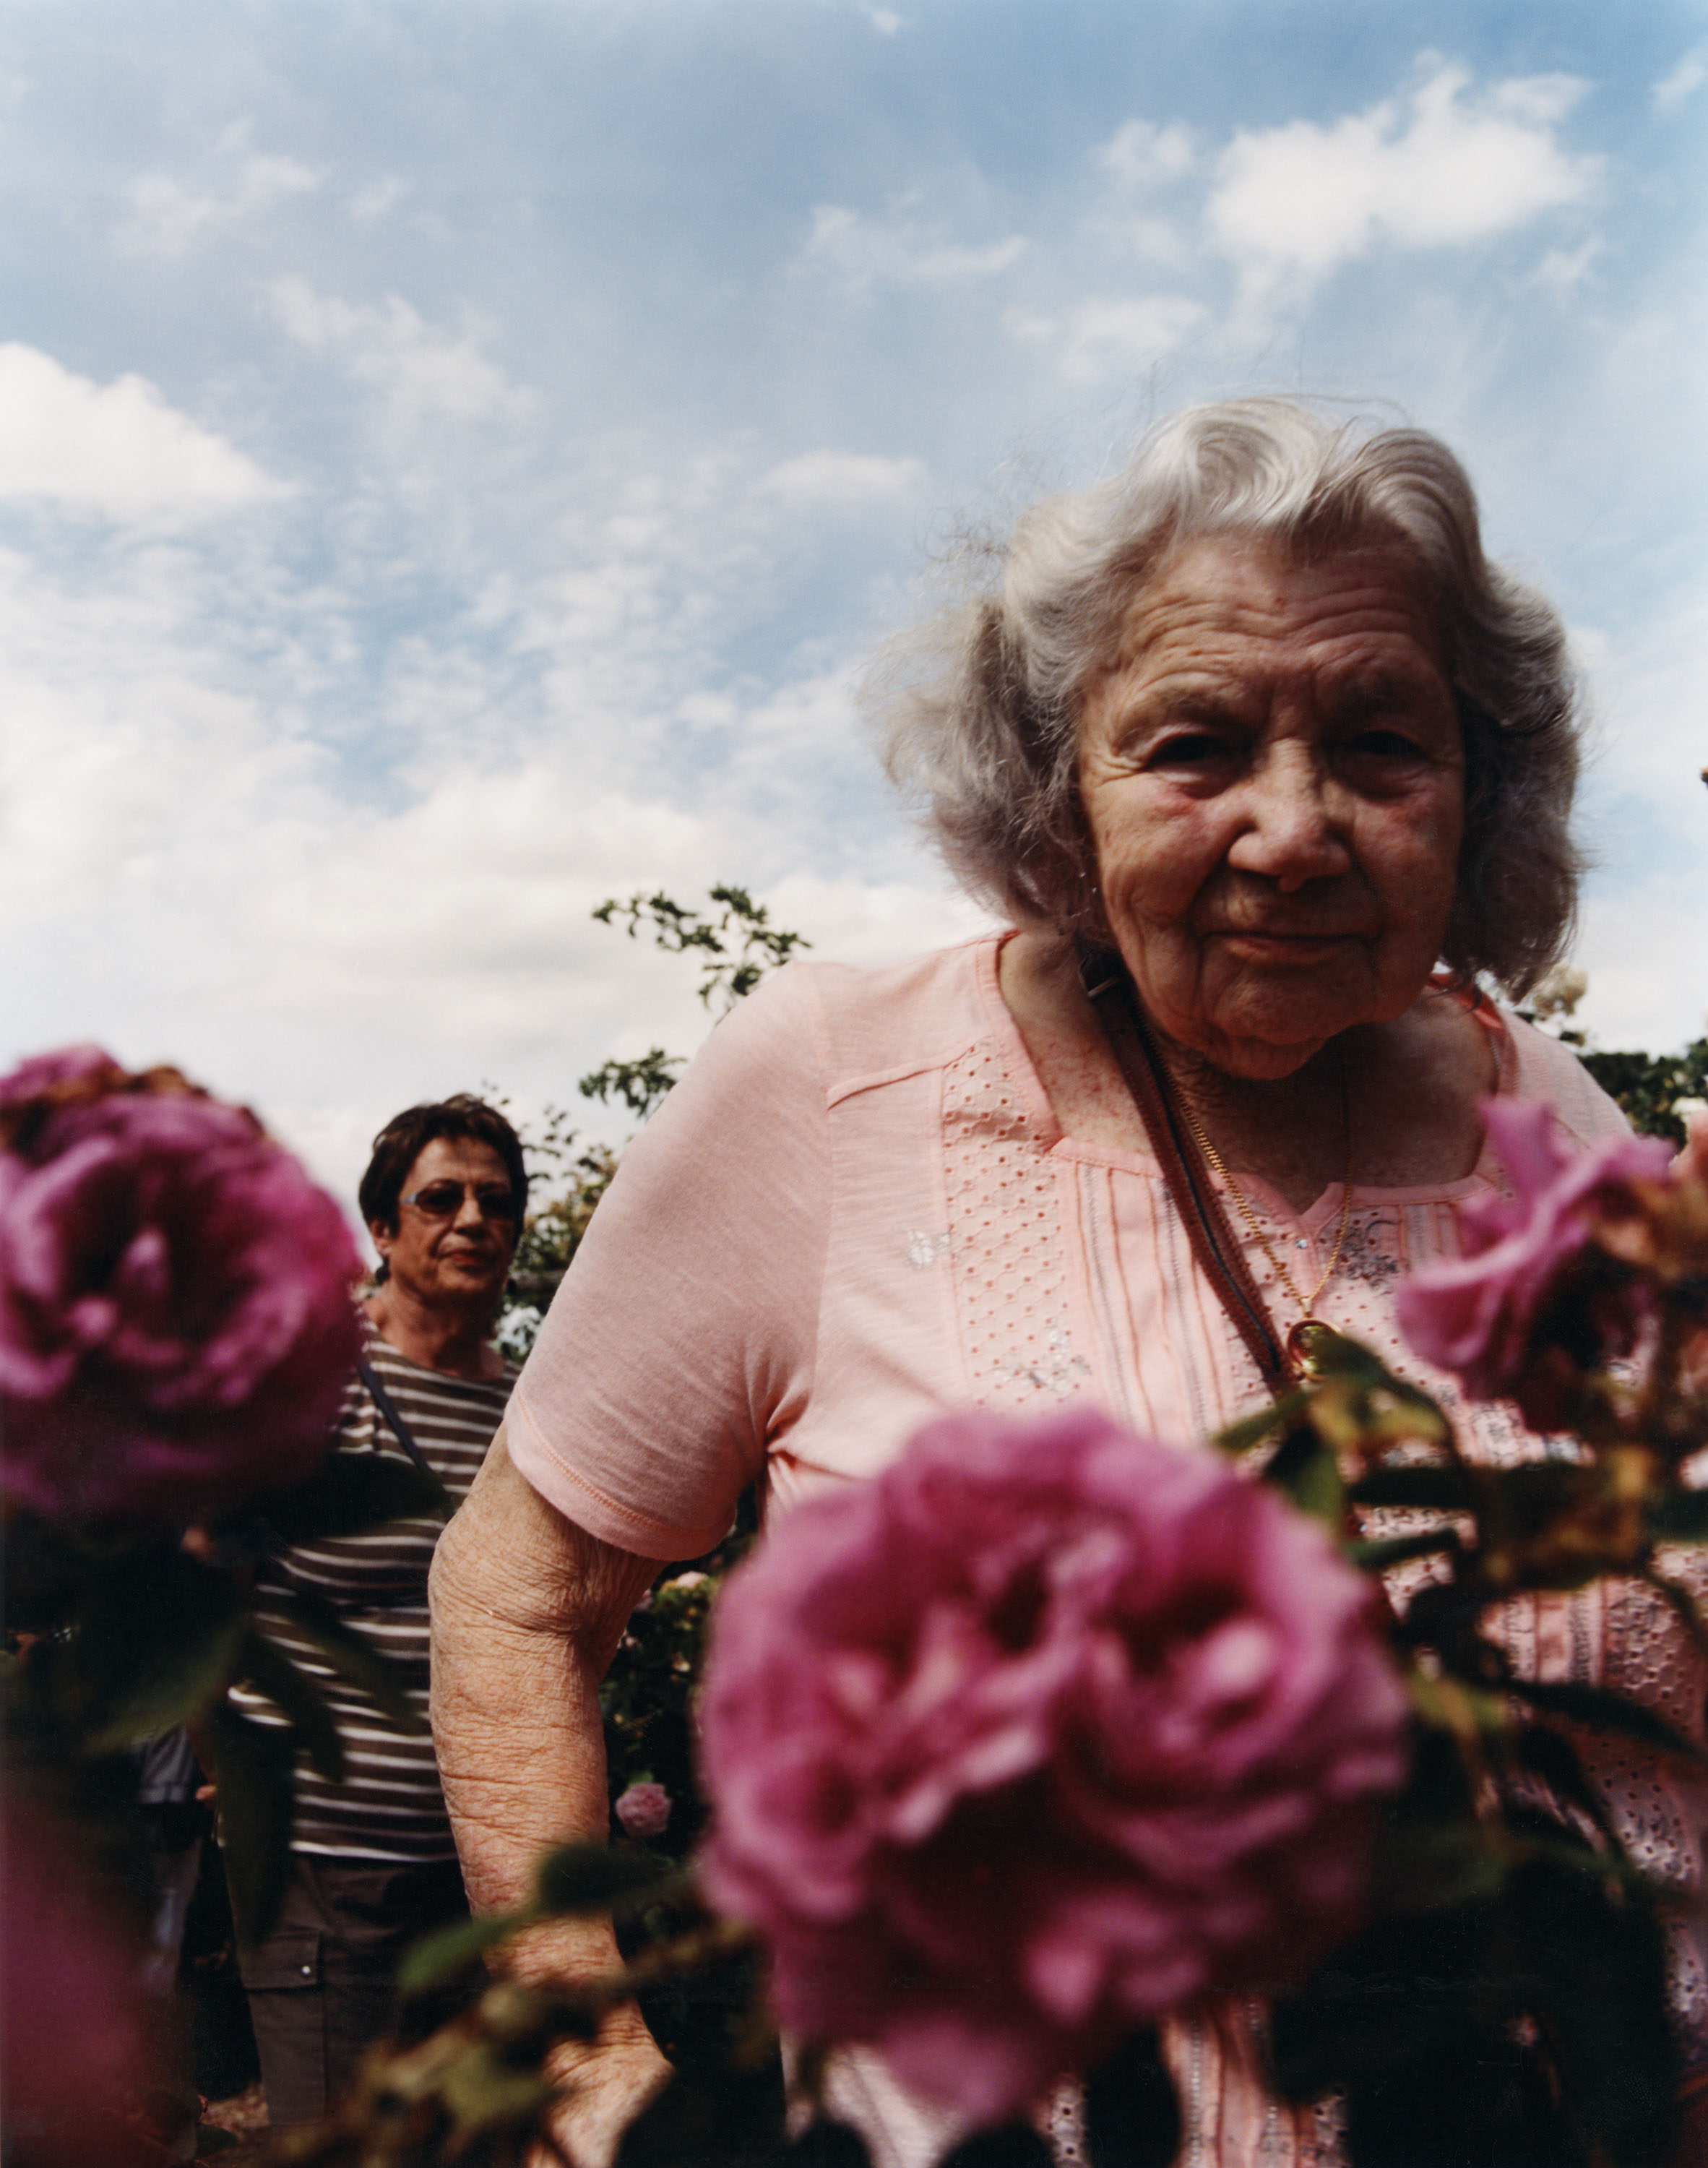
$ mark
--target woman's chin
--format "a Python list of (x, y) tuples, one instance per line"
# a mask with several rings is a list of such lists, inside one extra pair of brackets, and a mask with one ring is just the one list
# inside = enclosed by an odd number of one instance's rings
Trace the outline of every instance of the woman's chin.
[(1327, 1038), (1280, 1044), (1258, 1039), (1218, 1037), (1213, 1044), (1195, 1048), (1207, 1061), (1225, 1075), (1249, 1081), (1278, 1081), (1291, 1076), (1308, 1065), (1329, 1041)]
[(1178, 1030), (1164, 1024), (1170, 1037), (1226, 1075), (1254, 1081), (1285, 1079), (1304, 1067), (1333, 1040), (1369, 1019), (1351, 1014), (1308, 1018), (1293, 1014), (1186, 1019)]

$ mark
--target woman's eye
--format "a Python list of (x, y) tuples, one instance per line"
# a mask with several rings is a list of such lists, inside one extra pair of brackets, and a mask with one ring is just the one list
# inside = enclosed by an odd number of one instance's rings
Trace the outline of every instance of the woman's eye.
[(1167, 739), (1155, 747), (1151, 757), (1153, 766), (1168, 767), (1171, 766), (1201, 767), (1234, 758), (1234, 747), (1228, 737), (1211, 731), (1182, 732)]
[(1415, 741), (1399, 731), (1382, 728), (1371, 728), (1362, 731), (1345, 743), (1343, 752), (1353, 757), (1364, 757), (1387, 761), (1420, 759), (1423, 756)]

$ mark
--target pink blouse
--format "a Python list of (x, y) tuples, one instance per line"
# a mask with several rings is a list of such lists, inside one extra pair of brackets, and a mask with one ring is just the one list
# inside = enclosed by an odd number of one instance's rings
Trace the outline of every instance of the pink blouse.
[[(622, 1162), (520, 1379), (507, 1416), (510, 1453), (528, 1481), (566, 1516), (607, 1543), (651, 1559), (694, 1557), (721, 1540), (740, 1490), (759, 1478), (777, 1512), (813, 1489), (875, 1473), (930, 1415), (968, 1402), (1023, 1411), (1090, 1395), (1133, 1427), (1188, 1449), (1264, 1395), (1251, 1358), (1196, 1267), (1183, 1228), (1151, 1158), (1064, 1136), (997, 985), (999, 935), (880, 970), (793, 964), (729, 1016)], [(1477, 1453), (1496, 1463), (1544, 1453), (1505, 1406), (1472, 1404), (1402, 1346), (1391, 1315), (1393, 1283), (1413, 1263), (1456, 1250), (1455, 1206), (1501, 1181), (1487, 1157), (1463, 1181), (1428, 1188), (1354, 1190), (1345, 1248), (1318, 1310), (1442, 1400)], [(1510, 1605), (1503, 1635), (1526, 1669), (1627, 1687), (1700, 1735), (1704, 1668), (1671, 1618), (1646, 1590), (1623, 1585)], [(1288, 2110), (1262, 2090), (1254, 2011), (1239, 2009), (1176, 2028), (1171, 2051), (1188, 2118), (1185, 2168), (1277, 2168), (1338, 2159), (1333, 2112)], [(1622, 1833), (1639, 1863), (1693, 1891), (1699, 1886), (1708, 1786), (1613, 1746), (1598, 1765)], [(1500, 1092), (1546, 1099), (1583, 1145), (1624, 1130), (1624, 1118), (1563, 1045), (1490, 1007), (1478, 1012), (1497, 1039)], [(1313, 1285), (1332, 1249), (1344, 1193), (1336, 1183), (1301, 1215), (1254, 1176), (1238, 1178), (1303, 1287)], [(1675, 1935), (1675, 1998), (1693, 2059), (1708, 2062), (1708, 1963), (1695, 1925)], [(911, 2138), (895, 2102), (862, 2107), (878, 2168), (914, 2168), (942, 2143), (941, 2120), (926, 2116)], [(1261, 1249), (1232, 1214), (1254, 1278), (1283, 1325), (1293, 1309)], [(1062, 2128), (1058, 2156), (1073, 2158), (1072, 2129)]]

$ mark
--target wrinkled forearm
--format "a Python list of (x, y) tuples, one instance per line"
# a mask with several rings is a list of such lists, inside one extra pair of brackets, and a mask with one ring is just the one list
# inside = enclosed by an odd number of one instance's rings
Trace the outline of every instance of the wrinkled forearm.
[[(509, 1462), (501, 1430), (475, 1486), (440, 1541), (432, 1570), (432, 1722), (440, 1772), (472, 1908), (481, 1915), (514, 1909), (528, 1900), (539, 1854), (557, 1842), (605, 1838), (607, 1828), (606, 1772), (597, 1688), (630, 1611), (656, 1570), (655, 1565), (596, 1542), (539, 1499)], [(563, 1921), (534, 1932), (507, 1950), (506, 1967), (534, 1977), (582, 1978), (616, 1961), (608, 1921)]]

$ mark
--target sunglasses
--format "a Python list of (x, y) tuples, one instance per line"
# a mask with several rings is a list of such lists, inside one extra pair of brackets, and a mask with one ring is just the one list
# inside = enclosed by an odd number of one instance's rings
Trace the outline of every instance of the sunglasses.
[(431, 1219), (449, 1219), (460, 1211), (465, 1196), (472, 1194), (483, 1220), (514, 1220), (517, 1214), (514, 1193), (508, 1186), (491, 1183), (466, 1183), (445, 1177), (400, 1197), (400, 1203), (411, 1206)]

